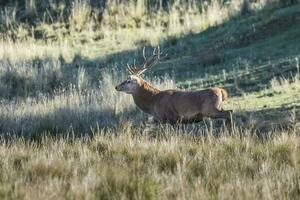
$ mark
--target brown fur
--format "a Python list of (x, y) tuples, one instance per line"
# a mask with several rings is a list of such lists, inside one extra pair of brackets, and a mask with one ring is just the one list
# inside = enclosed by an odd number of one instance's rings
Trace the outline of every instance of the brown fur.
[[(231, 118), (231, 111), (224, 111), (222, 108), (222, 102), (228, 98), (226, 90), (219, 88), (211, 88), (203, 90), (193, 91), (169, 90), (162, 91), (152, 86), (140, 77), (135, 75), (134, 79), (136, 79), (138, 84), (137, 88), (132, 94), (134, 101), (139, 108), (153, 116), (155, 121), (162, 122), (167, 122), (172, 124), (177, 123), (186, 123), (197, 122), (201, 121), (203, 117), (218, 118), (222, 118), (227, 119), (227, 122), (230, 122)], [(122, 91), (122, 89), (118, 89), (119, 85), (115, 88), (119, 91)]]

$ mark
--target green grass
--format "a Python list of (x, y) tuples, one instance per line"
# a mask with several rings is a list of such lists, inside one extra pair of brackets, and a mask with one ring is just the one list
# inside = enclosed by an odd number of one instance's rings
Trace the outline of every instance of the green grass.
[[(299, 137), (300, 131), (300, 81), (295, 58), (300, 56), (299, 42), (299, 3), (284, 5), (287, 1), (272, 1), (268, 5), (262, 1), (252, 2), (248, 11), (242, 9), (241, 0), (229, 5), (214, 0), (205, 7), (192, 0), (181, 8), (176, 6), (177, 0), (170, 7), (151, 10), (151, 6), (143, 1), (109, 2), (101, 22), (91, 16), (89, 4), (83, 6), (79, 1), (62, 11), (64, 20), (59, 20), (58, 7), (47, 8), (44, 22), (40, 22), (44, 7), (36, 0), (26, 7), (15, 7), (28, 21), (23, 22), (21, 16), (16, 16), (13, 26), (0, 25), (0, 134), (0, 199), (7, 199), (233, 199), (298, 199), (300, 195), (299, 187), (300, 147)], [(206, 119), (201, 123), (172, 127), (168, 125), (154, 125), (151, 118), (137, 109), (129, 95), (116, 92), (114, 87), (128, 76), (125, 63), (141, 60), (142, 47), (146, 45), (148, 54), (158, 43), (169, 56), (146, 75), (145, 79), (160, 89), (178, 88), (195, 90), (216, 86), (227, 88), (230, 97), (223, 108), (234, 110), (234, 129), (230, 132), (225, 128), (223, 120)], [(37, 9), (37, 21), (31, 21), (30, 13)], [(31, 36), (31, 29), (34, 35), (42, 33), (41, 38)], [(2, 14), (0, 20), (7, 19)], [(70, 15), (76, 11), (79, 15)]]

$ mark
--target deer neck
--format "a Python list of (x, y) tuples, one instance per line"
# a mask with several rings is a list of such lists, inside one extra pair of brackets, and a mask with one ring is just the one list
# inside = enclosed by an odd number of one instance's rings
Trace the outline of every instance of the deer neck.
[(154, 98), (153, 98), (156, 94), (160, 92), (160, 90), (150, 85), (150, 84), (143, 80), (141, 84), (136, 93), (133, 94), (133, 98), (135, 103), (140, 109), (149, 114), (153, 114)]

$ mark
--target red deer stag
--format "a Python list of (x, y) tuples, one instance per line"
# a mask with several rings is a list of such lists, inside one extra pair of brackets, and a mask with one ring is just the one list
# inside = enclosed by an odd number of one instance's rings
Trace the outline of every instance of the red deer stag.
[(226, 124), (230, 126), (231, 124), (231, 111), (226, 111), (222, 109), (222, 102), (227, 99), (228, 96), (226, 90), (219, 88), (211, 88), (203, 90), (193, 91), (168, 90), (162, 91), (154, 87), (140, 77), (141, 75), (160, 61), (165, 55), (160, 51), (159, 47), (154, 49), (153, 54), (149, 59), (146, 58), (145, 53), (145, 46), (143, 52), (144, 64), (138, 68), (135, 65), (131, 66), (127, 64), (128, 70), (131, 74), (128, 79), (115, 87), (115, 90), (131, 94), (136, 105), (143, 111), (153, 116), (155, 122), (172, 123), (170, 124), (183, 123), (190, 123), (202, 121), (203, 117), (218, 118), (222, 118), (226, 119)]

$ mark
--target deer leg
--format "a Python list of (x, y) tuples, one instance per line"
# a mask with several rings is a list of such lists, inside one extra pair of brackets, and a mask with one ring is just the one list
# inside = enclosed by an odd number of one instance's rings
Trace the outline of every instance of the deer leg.
[(203, 115), (200, 113), (198, 114), (191, 119), (193, 122), (194, 123), (202, 122), (203, 120)]
[(153, 123), (156, 124), (158, 124), (160, 122), (159, 119), (158, 119), (154, 117), (153, 119)]
[(228, 129), (231, 130), (232, 128), (232, 110), (227, 110), (229, 111), (215, 109), (215, 110), (207, 115), (208, 117), (213, 118), (221, 118), (226, 119), (226, 122), (225, 122)]
[(202, 122), (203, 120), (203, 115), (199, 113), (199, 114), (196, 115), (190, 118), (183, 118), (178, 122), (185, 124), (191, 123), (195, 123)]
[(172, 125), (176, 125), (177, 123), (177, 118), (174, 116), (172, 115), (165, 118), (166, 123), (168, 123)]
[(168, 123), (172, 125), (175, 125), (177, 122), (177, 118), (175, 114), (170, 112), (165, 113), (160, 115), (155, 116), (154, 118), (154, 122), (157, 123)]
[(231, 110), (227, 110), (229, 111), (224, 111), (229, 113), (228, 116), (229, 114), (228, 118), (227, 118), (225, 123), (228, 130), (232, 131), (233, 126), (232, 115), (233, 111)]

